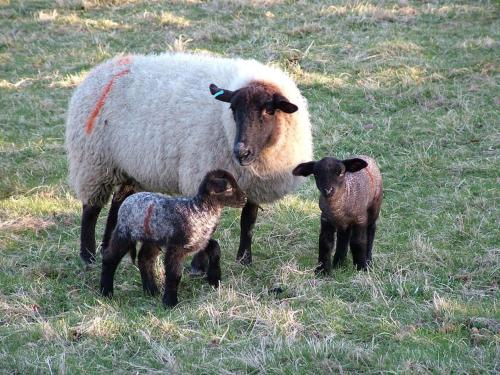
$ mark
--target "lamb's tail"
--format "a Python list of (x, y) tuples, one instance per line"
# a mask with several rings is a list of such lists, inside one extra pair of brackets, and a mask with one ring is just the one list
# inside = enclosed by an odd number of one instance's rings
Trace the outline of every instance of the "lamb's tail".
[[(137, 244), (129, 249), (131, 250), (129, 251), (132, 262), (135, 266), (136, 262), (137, 254)], [(141, 245), (142, 247), (142, 244)]]

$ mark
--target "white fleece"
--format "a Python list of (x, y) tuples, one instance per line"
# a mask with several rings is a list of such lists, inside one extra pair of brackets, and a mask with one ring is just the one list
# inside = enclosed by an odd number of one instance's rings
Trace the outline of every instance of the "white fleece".
[[(201, 181), (207, 172), (214, 169), (224, 169), (232, 173), (250, 200), (256, 203), (272, 202), (291, 192), (302, 182), (303, 178), (293, 176), (290, 171), (298, 164), (312, 159), (312, 138), (307, 103), (292, 80), (280, 70), (266, 66), (254, 60), (233, 59), (181, 53), (169, 54), (120, 57), (105, 62), (93, 69), (72, 96), (69, 107), (66, 128), (66, 145), (69, 162), (69, 182), (82, 202), (102, 205), (107, 201), (114, 187), (129, 178), (135, 180), (143, 190), (194, 196)], [(229, 104), (214, 99), (209, 91), (209, 84), (214, 83), (220, 87), (235, 90), (245, 86), (252, 81), (268, 82), (278, 87), (283, 95), (299, 107), (298, 111), (287, 116), (286, 126), (282, 126), (278, 141), (263, 150), (258, 161), (249, 167), (241, 167), (231, 158), (236, 127)], [(95, 119), (90, 131), (85, 131), (93, 112)], [(100, 99), (102, 106), (96, 110)]]

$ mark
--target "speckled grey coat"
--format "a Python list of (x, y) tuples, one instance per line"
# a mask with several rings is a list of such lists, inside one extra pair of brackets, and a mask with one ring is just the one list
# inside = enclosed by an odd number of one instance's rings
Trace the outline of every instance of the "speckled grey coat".
[(117, 225), (115, 229), (117, 235), (124, 239), (136, 242), (151, 241), (165, 246), (172, 242), (178, 247), (182, 247), (186, 252), (197, 251), (205, 247), (216, 227), (222, 210), (222, 206), (209, 207), (197, 197), (192, 199), (182, 198), (170, 198), (159, 194), (142, 192), (135, 194), (127, 198), (120, 208)]

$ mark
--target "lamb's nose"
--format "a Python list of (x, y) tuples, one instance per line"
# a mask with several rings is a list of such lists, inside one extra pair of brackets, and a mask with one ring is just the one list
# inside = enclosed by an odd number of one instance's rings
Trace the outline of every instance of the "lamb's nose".
[(325, 194), (327, 197), (331, 195), (333, 192), (333, 187), (329, 187), (331, 188), (325, 188), (324, 190)]

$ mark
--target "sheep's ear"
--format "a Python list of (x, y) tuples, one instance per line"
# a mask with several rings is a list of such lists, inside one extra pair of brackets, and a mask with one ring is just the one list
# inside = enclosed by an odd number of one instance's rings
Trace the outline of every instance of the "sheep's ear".
[(308, 176), (313, 173), (314, 169), (315, 161), (309, 161), (311, 162), (302, 163), (295, 167), (293, 171), (292, 172), (293, 175), (298, 176), (304, 176), (304, 177)]
[(220, 89), (219, 87), (214, 84), (210, 84), (209, 88), (211, 93), (215, 99), (216, 99), (223, 102), (230, 102), (233, 95), (233, 91), (224, 89)]
[(355, 158), (351, 159), (343, 160), (343, 164), (345, 165), (346, 171), (353, 173), (358, 171), (368, 166), (367, 162), (359, 158)]
[(286, 113), (293, 113), (297, 111), (298, 107), (294, 104), (290, 102), (287, 98), (280, 94), (275, 93), (273, 96), (273, 107), (282, 111)]
[(209, 189), (210, 193), (216, 195), (221, 194), (231, 189), (231, 185), (230, 184), (226, 179), (222, 178), (215, 178), (209, 182)]

